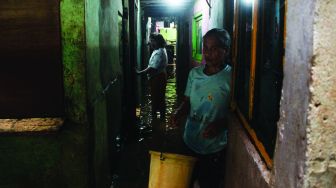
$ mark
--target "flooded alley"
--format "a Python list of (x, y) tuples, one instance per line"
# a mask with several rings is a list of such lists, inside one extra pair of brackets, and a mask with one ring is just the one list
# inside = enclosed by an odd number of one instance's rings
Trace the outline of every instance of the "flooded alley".
[(163, 152), (184, 154), (188, 155), (190, 151), (187, 148), (183, 142), (182, 135), (183, 126), (179, 127), (172, 127), (169, 121), (172, 112), (176, 109), (178, 104), (176, 90), (176, 78), (171, 78), (167, 80), (166, 97), (166, 106), (167, 104), (166, 118), (163, 120), (158, 117), (153, 119), (150, 114), (151, 110), (151, 103), (149, 94), (145, 82), (143, 87), (144, 89), (142, 99), (142, 101), (138, 110), (138, 117), (136, 126), (139, 131), (137, 139), (125, 143), (121, 143), (119, 153), (120, 157), (117, 163), (117, 167), (114, 173), (111, 187), (118, 188), (144, 188), (148, 187), (150, 160), (149, 151), (154, 151)]
[[(336, 10), (336, 0), (67, 0), (1, 0), (0, 8), (0, 188), (213, 188), (336, 188), (336, 112)], [(189, 158), (188, 168), (165, 169), (151, 174), (156, 183), (150, 183), (151, 151), (157, 151), (157, 168), (164, 163), (164, 152)], [(168, 171), (176, 177), (162, 180), (163, 175)], [(178, 178), (184, 180), (183, 186), (174, 186)]]

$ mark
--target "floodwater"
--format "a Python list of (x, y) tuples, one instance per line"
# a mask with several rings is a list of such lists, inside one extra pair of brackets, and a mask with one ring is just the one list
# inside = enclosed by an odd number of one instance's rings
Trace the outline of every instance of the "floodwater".
[(138, 119), (139, 121), (138, 125), (140, 126), (140, 135), (145, 136), (147, 131), (151, 132), (154, 125), (156, 127), (159, 125), (155, 125), (158, 123), (162, 125), (163, 123), (166, 127), (160, 127), (167, 129), (163, 131), (168, 131), (174, 129), (170, 126), (169, 121), (169, 119), (177, 104), (176, 99), (177, 101), (176, 88), (176, 82), (175, 78), (170, 78), (172, 79), (168, 79), (167, 83), (166, 92), (166, 115), (164, 121), (158, 121), (156, 120), (160, 118), (158, 113), (157, 119), (152, 119), (154, 118), (150, 116), (151, 108), (151, 103), (150, 96), (148, 92), (146, 92), (143, 100), (141, 105), (140, 106), (137, 110)]
[(151, 104), (150, 97), (147, 91), (143, 92), (144, 96), (143, 96), (141, 104), (137, 109), (137, 119), (138, 121), (136, 126), (139, 128), (139, 135), (137, 141), (125, 144), (120, 151), (119, 161), (112, 161), (112, 163), (116, 163), (117, 167), (112, 178), (112, 183), (111, 188), (148, 188), (148, 182), (150, 159), (149, 150), (153, 151), (175, 153), (185, 154), (188, 153), (188, 149), (184, 146), (182, 138), (182, 128), (174, 128), (169, 123), (169, 119), (172, 113), (176, 108), (177, 104), (176, 85), (175, 78), (170, 78), (167, 83), (166, 94), (166, 115), (164, 120), (160, 120), (160, 118), (152, 118), (150, 114), (151, 110)]

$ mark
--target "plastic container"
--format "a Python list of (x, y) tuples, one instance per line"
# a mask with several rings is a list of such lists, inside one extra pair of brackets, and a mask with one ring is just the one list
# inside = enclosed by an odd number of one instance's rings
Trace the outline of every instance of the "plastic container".
[(197, 159), (193, 157), (189, 156), (179, 155), (181, 154), (163, 153), (154, 151), (150, 151), (151, 159), (150, 166), (149, 183), (148, 187), (151, 188), (189, 188), (191, 178), (194, 166)]

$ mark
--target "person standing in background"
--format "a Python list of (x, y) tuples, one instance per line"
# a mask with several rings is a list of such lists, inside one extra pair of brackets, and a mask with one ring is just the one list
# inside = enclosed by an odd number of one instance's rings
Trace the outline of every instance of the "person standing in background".
[(136, 73), (140, 75), (143, 74), (147, 74), (148, 79), (152, 104), (152, 109), (151, 113), (153, 118), (156, 118), (156, 113), (159, 112), (160, 114), (160, 118), (163, 119), (165, 118), (166, 106), (165, 100), (165, 96), (167, 81), (167, 77), (166, 68), (168, 63), (168, 59), (167, 54), (165, 47), (166, 46), (166, 42), (161, 34), (157, 33), (152, 33), (149, 38), (150, 39), (149, 43), (150, 47), (153, 51), (149, 60), (148, 68), (140, 71), (136, 69)]

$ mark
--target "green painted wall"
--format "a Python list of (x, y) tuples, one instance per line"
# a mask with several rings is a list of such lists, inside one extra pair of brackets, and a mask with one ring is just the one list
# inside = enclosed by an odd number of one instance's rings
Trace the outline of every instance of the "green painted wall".
[(86, 109), (85, 66), (85, 50), (84, 5), (84, 0), (61, 0), (61, 26), (62, 48), (63, 57), (64, 75), (65, 100), (66, 108), (66, 112), (68, 117), (75, 122), (86, 122)]
[(171, 42), (176, 42), (177, 36), (177, 32), (176, 28), (161, 28), (160, 30), (160, 34), (163, 36), (166, 41), (170, 43)]
[(89, 147), (89, 135), (86, 111), (85, 63), (84, 4), (84, 0), (60, 0), (62, 48), (62, 58), (64, 70), (64, 83), (66, 110), (66, 120), (61, 130), (53, 133), (19, 134), (0, 135), (0, 154), (0, 188), (19, 188), (23, 187), (28, 188), (38, 188), (43, 187), (54, 188), (89, 187), (90, 182)]

